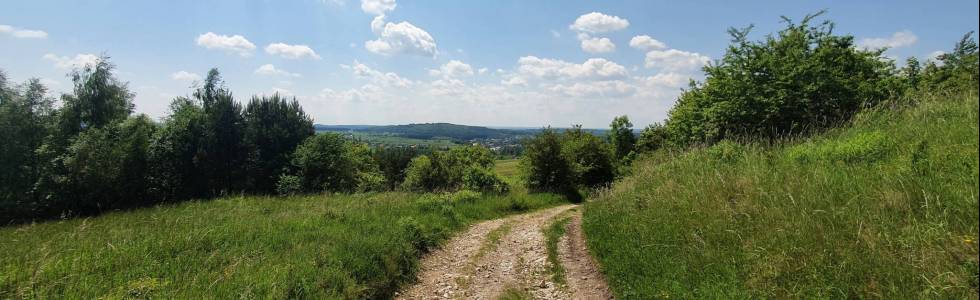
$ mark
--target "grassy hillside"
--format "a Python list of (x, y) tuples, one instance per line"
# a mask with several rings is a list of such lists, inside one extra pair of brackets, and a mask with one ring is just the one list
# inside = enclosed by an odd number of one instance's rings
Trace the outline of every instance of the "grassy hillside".
[(653, 298), (977, 298), (978, 278), (978, 98), (975, 92), (966, 95), (928, 96), (918, 106), (861, 113), (851, 125), (814, 138), (775, 145), (745, 145), (729, 142), (680, 154), (659, 153), (637, 162), (633, 174), (586, 205), (584, 224), (591, 250), (597, 256), (617, 296), (624, 299)]
[(472, 222), (527, 210), (556, 205), (564, 200), (551, 194), (491, 196), (480, 196), (470, 191), (450, 195), (388, 193), (278, 198), (258, 197), (235, 197), (107, 214), (99, 217), (2, 228), (0, 236), (0, 298), (284, 298), (374, 298), (391, 296), (397, 285), (413, 279), (418, 257), (427, 249), (444, 240), (453, 232)]

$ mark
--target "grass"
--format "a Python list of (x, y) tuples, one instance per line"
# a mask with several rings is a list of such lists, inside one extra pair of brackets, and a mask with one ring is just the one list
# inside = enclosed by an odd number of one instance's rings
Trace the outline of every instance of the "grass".
[(585, 205), (584, 224), (590, 249), (599, 261), (616, 296), (621, 299), (684, 298), (977, 298), (978, 289), (978, 221), (978, 98), (975, 92), (950, 96), (924, 96), (919, 105), (900, 109), (883, 109), (859, 114), (852, 124), (812, 138), (767, 145), (724, 142), (712, 147), (683, 153), (656, 153), (637, 162), (633, 174)]
[(497, 160), (495, 166), (495, 170), (497, 174), (503, 177), (514, 178), (518, 178), (520, 174), (519, 165), (520, 159), (507, 159), (505, 160)]
[(565, 270), (560, 260), (558, 251), (560, 238), (565, 235), (567, 225), (568, 225), (572, 218), (566, 215), (556, 217), (552, 223), (544, 230), (546, 241), (547, 258), (549, 263), (548, 270), (552, 277), (552, 281), (560, 286), (564, 286), (567, 284), (565, 274)]
[(507, 287), (497, 299), (500, 300), (524, 300), (533, 299), (533, 295), (526, 291), (522, 289), (515, 287)]
[(391, 192), (347, 195), (325, 195), (282, 198), (266, 197), (235, 197), (162, 206), (125, 212), (111, 213), (97, 217), (0, 228), (0, 298), (378, 298), (390, 297), (399, 286), (414, 279), (420, 255), (447, 239), (451, 234), (478, 220), (497, 218), (517, 212), (514, 207), (534, 209), (552, 206), (565, 202), (559, 196), (545, 194), (468, 197)]

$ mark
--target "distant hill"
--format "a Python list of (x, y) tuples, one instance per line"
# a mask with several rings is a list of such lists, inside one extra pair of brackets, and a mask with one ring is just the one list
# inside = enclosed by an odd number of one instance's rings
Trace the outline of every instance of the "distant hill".
[(496, 129), (487, 127), (462, 125), (447, 123), (425, 123), (421, 124), (393, 125), (378, 126), (374, 125), (327, 125), (317, 124), (313, 127), (318, 131), (347, 132), (357, 132), (375, 134), (387, 134), (410, 138), (421, 139), (446, 138), (454, 140), (465, 141), (476, 139), (495, 139), (529, 135), (534, 134), (537, 130)]
[[(477, 139), (495, 139), (512, 138), (533, 135), (539, 133), (541, 128), (520, 127), (504, 128), (495, 128), (444, 123), (421, 123), (417, 124), (397, 125), (327, 125), (319, 124), (313, 125), (317, 131), (345, 132), (357, 132), (369, 134), (384, 134), (419, 139), (445, 138), (460, 141), (467, 141)], [(587, 131), (600, 136), (605, 134), (606, 129), (583, 129)], [(554, 128), (558, 130), (564, 130), (564, 128)]]
[(359, 131), (380, 134), (392, 134), (410, 138), (427, 139), (442, 137), (458, 140), (489, 139), (512, 137), (520, 135), (528, 135), (528, 132), (519, 130), (495, 129), (485, 127), (461, 125), (446, 123), (426, 123), (422, 124), (395, 125), (387, 126), (377, 126), (365, 128)]

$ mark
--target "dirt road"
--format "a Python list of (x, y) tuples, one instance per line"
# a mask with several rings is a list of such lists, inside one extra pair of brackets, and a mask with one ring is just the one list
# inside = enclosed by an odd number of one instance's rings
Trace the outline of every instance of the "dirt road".
[[(611, 294), (596, 264), (588, 254), (581, 228), (581, 211), (576, 205), (567, 205), (475, 224), (466, 231), (450, 240), (446, 245), (423, 258), (418, 282), (397, 294), (397, 299), (497, 299), (504, 295), (514, 298), (557, 299), (611, 299)], [(558, 242), (558, 257), (564, 270), (563, 283), (555, 282), (547, 253), (545, 229), (553, 223), (566, 218), (570, 219), (567, 223), (565, 234)]]

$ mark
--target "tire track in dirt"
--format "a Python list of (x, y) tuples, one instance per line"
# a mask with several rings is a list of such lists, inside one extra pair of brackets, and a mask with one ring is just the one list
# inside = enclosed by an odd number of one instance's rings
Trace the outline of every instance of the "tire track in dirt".
[[(416, 283), (396, 295), (396, 299), (496, 299), (507, 289), (519, 291), (536, 299), (609, 299), (609, 293), (602, 276), (586, 250), (580, 227), (580, 211), (570, 211), (578, 206), (565, 205), (534, 212), (475, 224), (466, 231), (450, 240), (446, 245), (423, 258), (421, 264), (421, 270)], [(567, 286), (560, 286), (553, 281), (548, 270), (549, 265), (543, 229), (563, 215), (572, 215), (573, 220), (569, 225), (559, 247), (561, 261), (567, 270)]]

